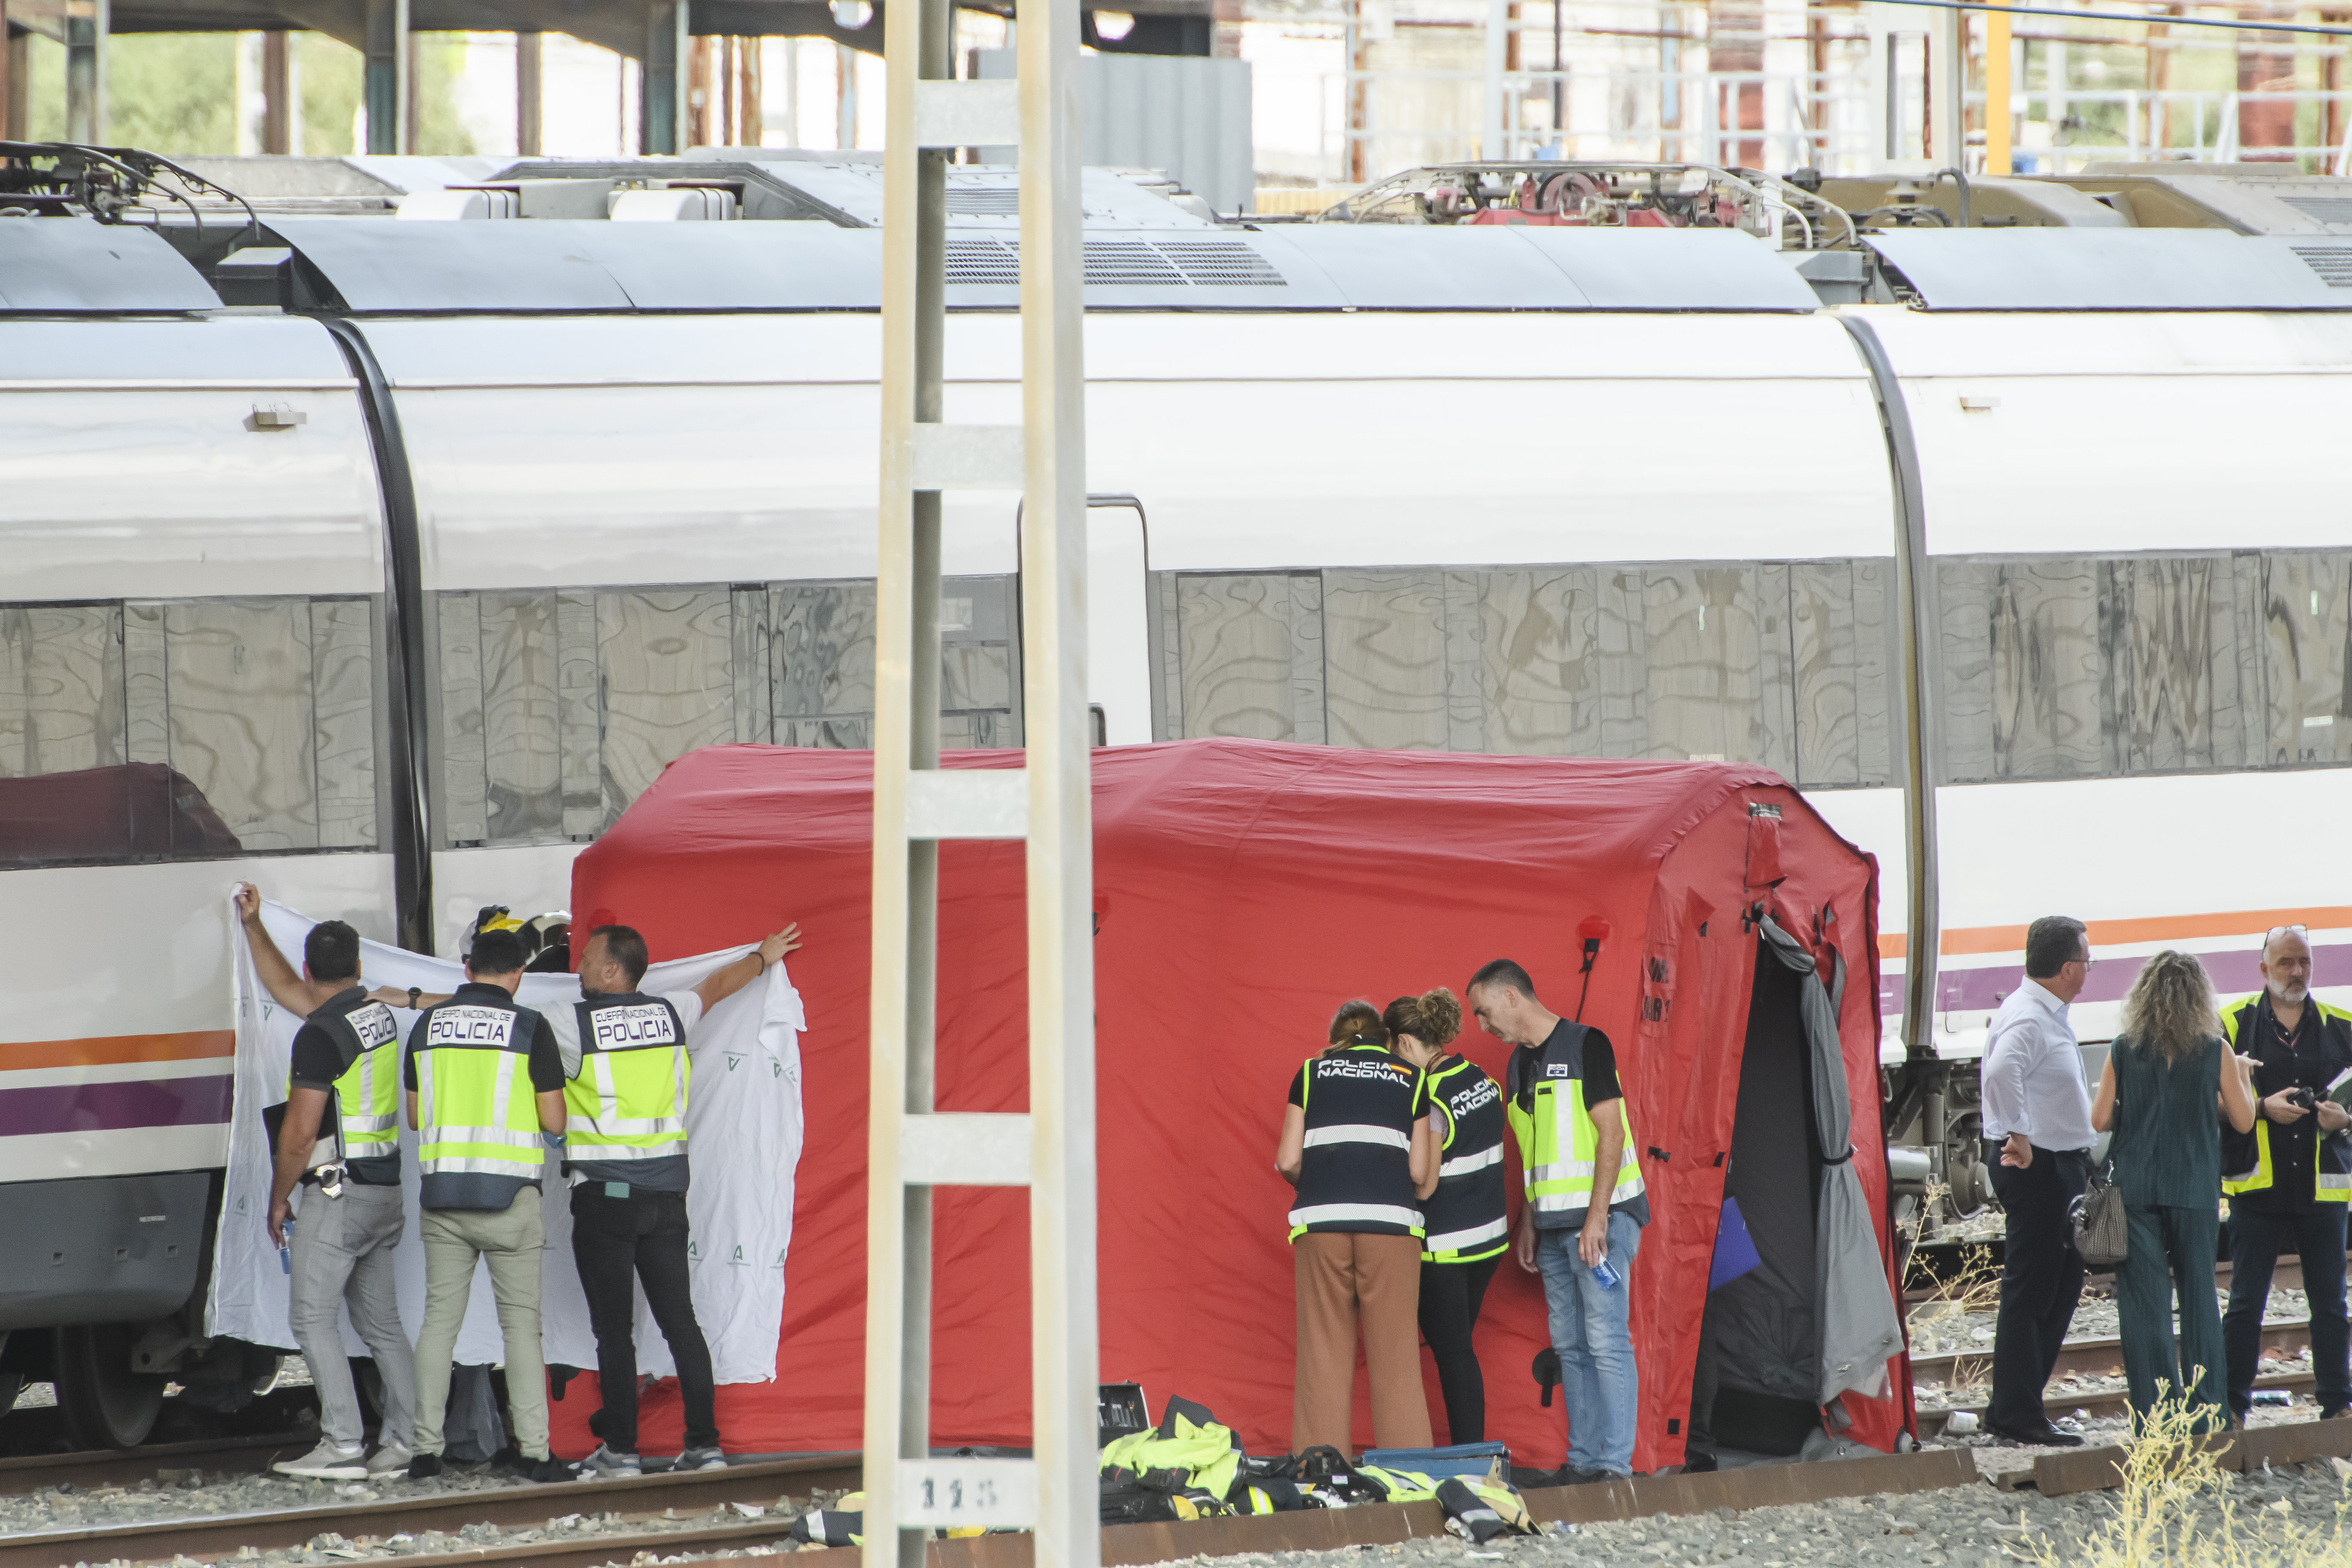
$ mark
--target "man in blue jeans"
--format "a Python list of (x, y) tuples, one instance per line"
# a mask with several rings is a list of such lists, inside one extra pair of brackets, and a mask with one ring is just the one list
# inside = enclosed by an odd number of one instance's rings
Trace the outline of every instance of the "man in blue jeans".
[[(1559, 1359), (1570, 1442), (1559, 1482), (1580, 1484), (1630, 1476), (1637, 1411), (1637, 1370), (1628, 1326), (1629, 1275), (1649, 1215), (1611, 1043), (1601, 1031), (1562, 1019), (1542, 1005), (1524, 968), (1500, 958), (1480, 968), (1465, 989), (1465, 999), (1486, 1032), (1517, 1047), (1507, 1068), (1507, 1113), (1521, 1155), (1526, 1199), (1514, 1247), (1521, 1267), (1542, 1276), (1552, 1344)], [(1595, 1203), (1596, 1173), (1606, 1173), (1607, 1195)]]

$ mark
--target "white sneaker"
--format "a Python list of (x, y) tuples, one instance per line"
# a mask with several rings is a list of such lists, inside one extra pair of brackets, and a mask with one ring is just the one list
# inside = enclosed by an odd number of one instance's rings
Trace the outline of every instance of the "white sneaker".
[(730, 1467), (722, 1450), (716, 1446), (700, 1447), (688, 1447), (684, 1450), (671, 1467), (673, 1472), (721, 1470)]
[(633, 1479), (643, 1474), (637, 1455), (618, 1453), (601, 1444), (596, 1450), (576, 1467), (576, 1475), (583, 1480)]
[(278, 1462), (272, 1467), (276, 1472), (293, 1477), (338, 1479), (364, 1479), (369, 1473), (362, 1447), (355, 1445), (346, 1448), (326, 1437), (312, 1451), (299, 1458)]
[(396, 1444), (383, 1444), (366, 1460), (365, 1473), (372, 1478), (404, 1475), (414, 1457), (412, 1450), (407, 1447)]

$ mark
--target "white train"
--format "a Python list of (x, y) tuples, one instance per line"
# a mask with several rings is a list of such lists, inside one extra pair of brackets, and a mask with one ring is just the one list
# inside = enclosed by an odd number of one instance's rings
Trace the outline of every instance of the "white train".
[[(1976, 1042), (2038, 913), (2086, 917), (2101, 963), (2077, 1017), (2097, 1036), (2145, 952), (2189, 945), (2239, 985), (2267, 927), (2308, 924), (2322, 986), (2352, 984), (2352, 503), (2341, 457), (2352, 414), (2352, 247), (2205, 232), (1927, 229), (1873, 238), (1871, 303), (1828, 306), (1766, 242), (1737, 231), (1495, 226), (1227, 229), (1173, 223), (1090, 237), (1088, 469), (1097, 506), (1091, 670), (1108, 743), (1230, 733), (1338, 744), (1761, 761), (1782, 771), (1881, 865), (1890, 1086), (1967, 1184)], [(870, 706), (879, 235), (819, 224), (441, 223), (288, 217), (204, 276), (151, 235), (67, 218), (0, 219), (0, 940), (12, 963), (0, 1043), (0, 1377), (51, 1378), (88, 1441), (139, 1441), (164, 1379), (233, 1385), (253, 1364), (200, 1336), (206, 1227), (229, 1115), (231, 882), (383, 938), (447, 948), (480, 905), (564, 906), (572, 858), (679, 753), (712, 742), (862, 746)], [(1014, 500), (955, 495), (946, 513), (949, 743), (1017, 744), (1021, 731)], [(951, 246), (949, 418), (1018, 418), (1012, 254), (983, 232)]]

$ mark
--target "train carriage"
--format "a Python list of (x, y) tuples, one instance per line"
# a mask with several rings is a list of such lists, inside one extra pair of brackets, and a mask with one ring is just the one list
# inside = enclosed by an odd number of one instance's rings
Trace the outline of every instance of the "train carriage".
[[(1091, 692), (1108, 743), (1210, 735), (1463, 751), (1760, 761), (1780, 770), (1883, 867), (1887, 1062), (1903, 1069), (1899, 1116), (1972, 1189), (1973, 1055), (2036, 913), (2085, 916), (2104, 963), (2077, 1015), (2087, 1037), (2108, 1029), (2137, 952), (2190, 945), (2235, 985), (2268, 925), (2311, 924), (2320, 985), (2347, 984), (2341, 837), (2324, 830), (2352, 756), (2352, 518), (2334, 447), (2352, 417), (2352, 293), (2286, 241), (2200, 233), (2005, 231), (1872, 237), (1871, 262), (1896, 302), (1828, 305), (1769, 243), (1738, 231), (1213, 228), (1089, 233), (1088, 479), (1095, 496)], [(163, 1384), (247, 1376), (251, 1359), (202, 1335), (203, 1260), (227, 1118), (232, 881), (384, 939), (450, 950), (478, 907), (567, 904), (571, 861), (677, 755), (729, 741), (861, 748), (871, 715), (879, 235), (807, 223), (656, 226), (290, 218), (201, 275), (145, 233), (105, 231), (133, 260), (89, 267), (86, 220), (56, 218), (0, 246), (0, 938), (18, 962), (0, 1038), (0, 1246), (36, 1261), (0, 1286), (0, 1373), (51, 1379), (89, 1441), (137, 1442)], [(979, 748), (1021, 742), (1016, 498), (956, 493), (947, 504), (942, 741)], [(949, 418), (989, 424), (1018, 416), (1010, 252), (970, 235), (951, 255)]]

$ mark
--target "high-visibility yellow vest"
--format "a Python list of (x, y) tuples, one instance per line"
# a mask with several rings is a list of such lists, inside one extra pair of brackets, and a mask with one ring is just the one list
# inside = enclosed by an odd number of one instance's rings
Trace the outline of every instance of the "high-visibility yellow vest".
[[(1528, 1058), (1514, 1058), (1507, 1100), (1507, 1116), (1522, 1156), (1524, 1193), (1538, 1219), (1589, 1210), (1594, 1199), (1599, 1134), (1584, 1100), (1582, 1078), (1545, 1076), (1546, 1057), (1539, 1051), (1532, 1058), (1533, 1083), (1523, 1085), (1516, 1080)], [(1643, 1193), (1630, 1117), (1620, 1101), (1624, 1136), (1620, 1163), (1602, 1203), (1604, 1206), (1627, 1202)]]
[[(2352, 1204), (2352, 1145), (2344, 1134), (2316, 1135), (2313, 1163), (2315, 1201)], [(2256, 1161), (2252, 1170), (2231, 1176), (2225, 1174), (2221, 1186), (2226, 1196), (2270, 1190), (2275, 1179), (2269, 1119), (2261, 1113), (2258, 1103), (2252, 1137)], [(2339, 1048), (2334, 1053), (2352, 1066), (2352, 1013), (2307, 997), (2305, 1005), (2316, 1010), (2321, 1031)], [(2224, 1034), (2233, 1050), (2238, 1048), (2242, 1030), (2253, 1017), (2263, 996), (2259, 993), (2226, 1005), (2221, 1013)], [(2225, 1063), (2224, 1070), (2236, 1070), (2233, 1064)]]
[(688, 1144), (685, 1124), (689, 1073), (684, 1023), (671, 1005), (659, 997), (631, 994), (599, 997), (577, 1005), (581, 1056), (580, 1071), (566, 1084), (567, 1155), (572, 1163), (651, 1160), (684, 1155)]
[[(418, 1083), (420, 1171), (428, 1184), (437, 1176), (472, 1174), (534, 1181), (541, 1176), (546, 1156), (529, 1068), (529, 1049), (536, 1017), (466, 999), (427, 1010), (412, 1033)], [(436, 1206), (428, 1189), (425, 1206)]]
[(398, 1155), (398, 1031), (391, 1011), (355, 988), (316, 1010), (306, 1022), (321, 1028), (336, 1044), (347, 1066), (332, 1083), (332, 1101), (306, 1164), (310, 1170), (358, 1159)]

